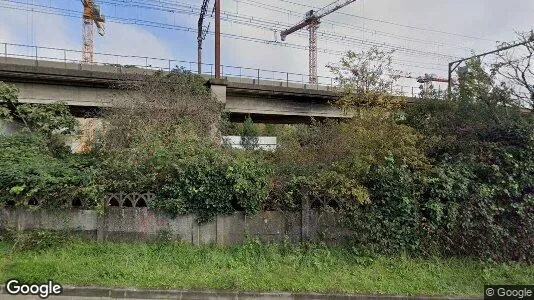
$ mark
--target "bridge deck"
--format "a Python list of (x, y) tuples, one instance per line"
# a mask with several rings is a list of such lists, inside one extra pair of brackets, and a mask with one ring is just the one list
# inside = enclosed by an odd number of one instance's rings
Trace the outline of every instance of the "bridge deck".
[[(32, 103), (48, 103), (56, 101), (64, 101), (74, 107), (108, 107), (114, 97), (120, 97), (120, 93), (113, 89), (113, 85), (124, 78), (141, 79), (143, 75), (154, 74), (156, 70), (115, 66), (89, 65), (15, 58), (0, 59), (0, 80), (15, 83), (20, 91), (19, 97), (21, 102)], [(226, 87), (226, 111), (233, 115), (233, 119), (243, 119), (247, 114), (263, 121), (288, 123), (301, 122), (310, 118), (344, 118), (349, 116), (342, 114), (340, 110), (331, 106), (329, 102), (336, 99), (336, 95), (329, 86), (317, 86), (302, 85), (288, 82), (261, 80), (239, 77), (224, 77), (224, 83)], [(207, 82), (211, 76), (204, 76)]]

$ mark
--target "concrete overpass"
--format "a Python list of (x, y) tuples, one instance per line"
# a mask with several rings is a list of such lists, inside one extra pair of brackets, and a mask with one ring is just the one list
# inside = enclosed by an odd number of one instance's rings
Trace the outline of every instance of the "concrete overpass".
[[(126, 67), (118, 65), (91, 65), (76, 63), (51, 61), (39, 59), (16, 58), (6, 56), (0, 59), (0, 80), (6, 82), (15, 84), (20, 90), (19, 101), (25, 103), (38, 103), (43, 104), (58, 101), (64, 101), (71, 107), (74, 113), (81, 117), (89, 111), (103, 107), (110, 106), (113, 98), (122, 96), (112, 86), (126, 74), (150, 74), (156, 71), (150, 69), (134, 67)], [(225, 104), (225, 110), (229, 113), (231, 120), (240, 121), (248, 114), (257, 122), (286, 123), (307, 122), (312, 117), (317, 119), (328, 118), (345, 118), (350, 117), (328, 103), (337, 98), (331, 87), (286, 81), (268, 80), (257, 78), (233, 77), (225, 77), (221, 80), (211, 80), (210, 76), (203, 75), (210, 86), (214, 95)]]

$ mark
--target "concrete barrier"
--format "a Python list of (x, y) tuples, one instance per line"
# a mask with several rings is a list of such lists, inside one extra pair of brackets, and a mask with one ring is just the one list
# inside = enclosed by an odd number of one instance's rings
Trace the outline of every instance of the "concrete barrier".
[(322, 237), (333, 243), (340, 242), (350, 232), (340, 229), (335, 223), (335, 218), (320, 217), (318, 212), (309, 209), (297, 212), (285, 212), (265, 211), (253, 216), (246, 216), (242, 213), (216, 216), (213, 221), (205, 224), (198, 224), (194, 215), (182, 215), (174, 218), (162, 213), (155, 212), (146, 207), (122, 207), (109, 206), (103, 214), (93, 210), (71, 209), (30, 211), (25, 209), (5, 208), (0, 211), (0, 229), (15, 229), (19, 231), (41, 229), (74, 232), (91, 239), (103, 241), (119, 241), (152, 240), (163, 237), (196, 245), (216, 244), (229, 245), (242, 243), (246, 237), (253, 238), (258, 238), (263, 241), (272, 242), (287, 240), (297, 242)]

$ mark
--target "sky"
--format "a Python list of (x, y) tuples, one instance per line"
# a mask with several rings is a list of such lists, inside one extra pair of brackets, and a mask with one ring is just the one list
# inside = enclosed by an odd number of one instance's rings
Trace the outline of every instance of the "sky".
[[(362, 51), (376, 44), (385, 50), (397, 49), (394, 55), (394, 67), (416, 77), (427, 73), (442, 77), (447, 77), (447, 65), (449, 61), (494, 49), (499, 41), (515, 40), (515, 32), (531, 31), (534, 1), (528, 0), (454, 0), (440, 1), (418, 0), (360, 0), (324, 18), (319, 28), (318, 47), (318, 72), (321, 82), (328, 82), (331, 75), (325, 65), (338, 62), (347, 50)], [(147, 61), (152, 66), (168, 67), (169, 59), (176, 60), (170, 63), (195, 70), (197, 55), (196, 27), (201, 0), (98, 0), (106, 19), (106, 34), (102, 37), (95, 34), (95, 52), (115, 55), (160, 58), (162, 60), (96, 54), (94, 59), (98, 62), (144, 65)], [(294, 73), (290, 79), (307, 81), (308, 67), (308, 37), (306, 29), (291, 35), (284, 42), (280, 41), (279, 34), (281, 30), (299, 22), (307, 10), (322, 8), (334, 0), (222, 0), (222, 62), (225, 75), (254, 75), (256, 68)], [(68, 59), (79, 60), (82, 37), (81, 4), (80, 0), (0, 0), (0, 43), (20, 44), (75, 50), (67, 53)], [(215, 0), (211, 0), (205, 25), (210, 24), (208, 34), (204, 42), (203, 61), (212, 64), (214, 60), (213, 20), (210, 11)], [(9, 53), (33, 54), (35, 50), (22, 46), (8, 45)], [(39, 49), (39, 56), (63, 58), (63, 51)], [(261, 71), (261, 77), (281, 78), (287, 76), (280, 73)], [(408, 88), (418, 86), (416, 79), (404, 79), (401, 84)], [(204, 71), (210, 74), (212, 66), (205, 66)]]

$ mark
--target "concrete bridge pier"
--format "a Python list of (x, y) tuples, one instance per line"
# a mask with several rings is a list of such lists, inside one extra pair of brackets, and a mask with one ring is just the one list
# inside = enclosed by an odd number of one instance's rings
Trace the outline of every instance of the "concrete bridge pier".
[[(226, 94), (227, 84), (228, 84), (226, 80), (218, 79), (210, 79), (207, 83), (211, 91), (211, 96), (224, 106), (226, 105)], [(211, 129), (210, 136), (212, 140), (217, 142), (221, 140), (222, 136), (219, 125), (220, 125), (220, 117), (219, 122), (215, 122), (215, 123), (211, 125)]]

